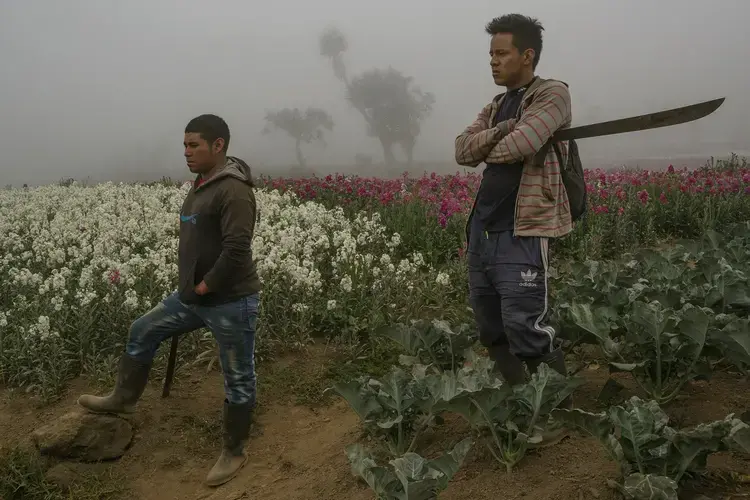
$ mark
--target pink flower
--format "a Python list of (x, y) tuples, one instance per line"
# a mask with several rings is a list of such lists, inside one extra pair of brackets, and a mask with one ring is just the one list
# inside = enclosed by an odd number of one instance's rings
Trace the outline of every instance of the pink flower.
[(108, 278), (110, 283), (110, 284), (115, 285), (119, 284), (121, 280), (121, 278), (120, 271), (115, 269), (116, 270), (111, 270), (110, 269)]

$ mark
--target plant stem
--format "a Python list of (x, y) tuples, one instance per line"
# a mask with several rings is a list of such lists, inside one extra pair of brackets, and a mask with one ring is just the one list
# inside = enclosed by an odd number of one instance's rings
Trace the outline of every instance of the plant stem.
[(657, 390), (660, 397), (662, 393), (662, 377), (661, 354), (661, 345), (657, 340), (656, 345), (656, 363), (657, 365), (656, 370), (656, 374), (657, 378), (656, 382)]
[[(476, 407), (480, 412), (485, 420), (489, 425), (492, 435), (498, 450), (503, 450), (500, 440), (497, 434), (494, 423), (487, 414), (476, 401), (474, 398), (470, 398), (471, 401)], [(504, 462), (495, 455), (501, 463), (505, 463)]]
[(425, 423), (420, 426), (415, 432), (409, 447), (406, 452), (412, 452), (416, 445), (418, 438), (427, 426), (427, 423), (431, 421), (433, 417), (432, 413), (430, 413), (425, 421)]

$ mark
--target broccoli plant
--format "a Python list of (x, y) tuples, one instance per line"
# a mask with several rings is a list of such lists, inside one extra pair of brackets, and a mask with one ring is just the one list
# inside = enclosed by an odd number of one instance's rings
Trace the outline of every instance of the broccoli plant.
[(417, 378), (398, 367), (394, 367), (391, 372), (380, 380), (364, 376), (345, 383), (337, 383), (325, 392), (331, 391), (344, 398), (360, 418), (367, 433), (374, 437), (383, 441), (393, 456), (399, 456), (411, 449), (416, 439), (417, 428), (425, 428), (430, 422), (419, 422), (429, 418), (423, 413), (421, 404), (427, 397), (427, 388), (423, 378)]
[(583, 379), (566, 377), (549, 368), (546, 364), (541, 364), (528, 383), (518, 386), (477, 384), (473, 389), (457, 394), (444, 404), (445, 409), (459, 414), (466, 419), (498, 462), (506, 467), (509, 474), (515, 465), (522, 460), (529, 448), (540, 443), (550, 424), (557, 425), (549, 419), (551, 411), (555, 408), (579, 386), (583, 383)]
[[(596, 336), (609, 363), (614, 370), (630, 372), (636, 381), (649, 396), (660, 404), (673, 400), (685, 384), (701, 373), (701, 360), (709, 326), (710, 318), (703, 309), (688, 304), (678, 311), (667, 308), (657, 301), (647, 303), (637, 300), (632, 303), (628, 314), (618, 317), (606, 306), (598, 307), (587, 304), (576, 304), (570, 307), (571, 319), (576, 325)], [(622, 330), (620, 335), (612, 334)]]
[(390, 467), (377, 464), (370, 453), (357, 443), (346, 447), (346, 453), (351, 465), (353, 474), (363, 479), (374, 492), (378, 500), (432, 500), (437, 498), (440, 492), (446, 489), (450, 480), (460, 468), (473, 443), (469, 437), (457, 443), (452, 450), (433, 460), (428, 460), (415, 453), (408, 453), (389, 461)]
[(446, 322), (439, 320), (427, 321), (426, 320), (414, 321), (409, 325), (397, 324), (381, 328), (375, 333), (391, 339), (400, 345), (407, 354), (400, 357), (402, 364), (421, 364), (433, 366), (439, 371), (454, 370), (460, 368), (465, 359), (465, 354), (476, 342), (478, 337), (475, 329), (465, 324), (460, 325), (454, 330)]
[(485, 357), (479, 357), (470, 350), (462, 356), (472, 361), (455, 372), (431, 372), (426, 365), (414, 365), (410, 373), (396, 366), (382, 381), (364, 376), (345, 383), (338, 383), (326, 390), (337, 394), (346, 400), (362, 421), (365, 431), (373, 437), (382, 440), (392, 456), (399, 456), (414, 450), (422, 433), (441, 421), (441, 414), (450, 409), (451, 401), (468, 393), (483, 389), (496, 390), (503, 384), (492, 372), (493, 362)]
[(625, 406), (611, 407), (607, 412), (591, 413), (578, 409), (554, 409), (552, 416), (599, 439), (612, 459), (619, 463), (622, 480), (617, 486), (626, 498), (634, 500), (649, 500), (654, 499), (677, 500), (678, 485), (684, 478), (702, 474), (705, 470), (708, 454), (731, 449), (750, 453), (750, 426), (730, 415), (723, 420), (697, 426), (691, 429), (677, 430), (668, 425), (669, 419), (655, 401), (643, 401), (637, 397), (632, 397)]

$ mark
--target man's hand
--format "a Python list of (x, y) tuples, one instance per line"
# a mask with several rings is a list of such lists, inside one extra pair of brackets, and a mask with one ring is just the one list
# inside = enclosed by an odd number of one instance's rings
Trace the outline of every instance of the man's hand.
[(490, 117), (493, 104), (489, 104), (481, 110), (475, 121), (464, 130), (455, 140), (455, 158), (458, 165), (474, 167), (485, 161), (490, 152), (498, 143), (504, 137), (511, 133), (515, 127), (515, 119), (504, 120), (491, 128)]
[(194, 290), (197, 295), (202, 296), (208, 293), (210, 291), (209, 290), (205, 282), (206, 281), (201, 281), (195, 288)]

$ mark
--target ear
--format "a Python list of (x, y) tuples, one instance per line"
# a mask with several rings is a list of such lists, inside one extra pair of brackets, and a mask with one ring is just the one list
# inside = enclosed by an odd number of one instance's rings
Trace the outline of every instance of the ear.
[(212, 150), (213, 154), (217, 154), (223, 150), (224, 148), (225, 142), (223, 138), (217, 138), (212, 145)]
[(529, 48), (524, 51), (522, 55), (524, 63), (533, 66), (534, 59), (536, 54), (534, 49)]

